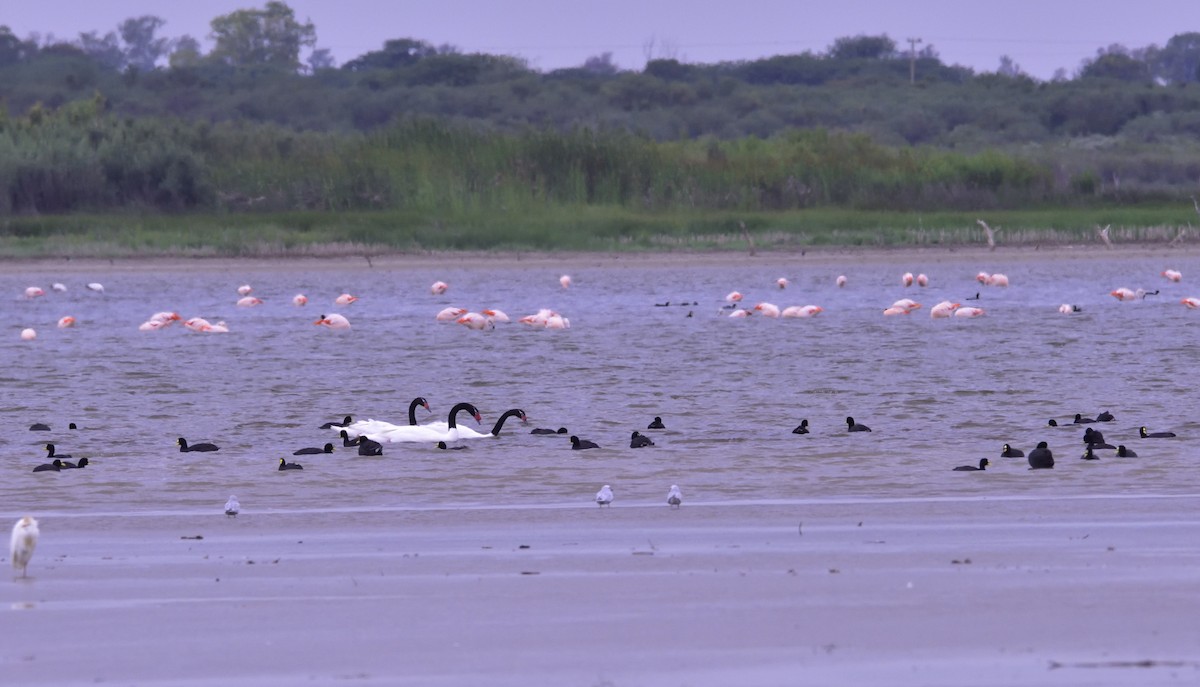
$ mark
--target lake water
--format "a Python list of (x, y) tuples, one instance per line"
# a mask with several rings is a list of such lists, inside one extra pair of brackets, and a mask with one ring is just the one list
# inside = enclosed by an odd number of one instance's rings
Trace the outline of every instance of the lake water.
[[(669, 485), (679, 483), (688, 503), (968, 498), (1198, 493), (1194, 467), (1200, 416), (1194, 384), (1200, 313), (1181, 306), (1181, 297), (1199, 295), (1200, 258), (1167, 250), (1132, 254), (1087, 252), (788, 256), (649, 260), (583, 256), (554, 261), (414, 259), (401, 263), (225, 262), (148, 265), (10, 265), (0, 276), (0, 349), (4, 509), (45, 514), (200, 512), (218, 510), (232, 492), (249, 512), (503, 506), (587, 506), (601, 484), (613, 485), (616, 507), (663, 505)], [(469, 441), (467, 451), (444, 451), (425, 444), (388, 445), (383, 457), (365, 458), (340, 445), (334, 455), (297, 456), (305, 471), (277, 472), (278, 458), (336, 439), (317, 425), (346, 416), (403, 422), (410, 399), (426, 396), (435, 412), (419, 411), (419, 421), (443, 420), (453, 404), (469, 400), (482, 411), (486, 428), (509, 407), (527, 411), (529, 425), (509, 421), (498, 438)], [(1107, 409), (1117, 420), (1100, 426), (1108, 442), (1136, 449), (1139, 458), (1081, 461), (1083, 427), (1048, 428), (1050, 417), (1066, 425), (1076, 412), (1092, 417)], [(825, 312), (814, 319), (728, 318), (723, 298), (736, 288), (748, 304), (821, 305)], [(515, 320), (483, 333), (433, 319), (443, 307), (501, 308)], [(138, 324), (162, 309), (229, 323), (230, 334), (196, 334), (177, 324), (158, 332), (138, 332)], [(942, 299), (962, 300), (979, 292), (986, 317), (933, 321), (928, 309)], [(1003, 442), (1028, 451), (1047, 440), (1059, 461), (1054, 471), (1028, 471), (1025, 459), (999, 459)], [(64, 453), (91, 459), (87, 470), (34, 474), (49, 439)], [(535, 330), (514, 321), (547, 306), (571, 319), (569, 331)], [(532, 436), (530, 427), (562, 427), (604, 448), (572, 452), (565, 436)], [(881, 310), (904, 296), (925, 304), (911, 316), (884, 317)], [(311, 324), (325, 311), (345, 314), (353, 329), (339, 332)], [(174, 442), (177, 437), (220, 444), (218, 453), (179, 453)], [(1161, 294), (1122, 304), (1107, 294), (1121, 285)], [(980, 287), (974, 277), (980, 270), (1008, 274), (1009, 288)], [(267, 302), (255, 308), (234, 307), (241, 283)], [(994, 461), (985, 475), (950, 471), (984, 456)], [(649, 434), (658, 445), (634, 451), (627, 446), (633, 429)], [(1179, 433), (1174, 440), (1138, 439), (1141, 426)], [(928, 288), (900, 286), (905, 271), (930, 275)], [(342, 291), (361, 297), (349, 307), (331, 305)], [(847, 433), (847, 414), (875, 431)], [(1183, 271), (1182, 284), (1158, 276), (1166, 267)], [(444, 296), (428, 292), (435, 279), (451, 284)], [(64, 314), (79, 319), (73, 329), (54, 328)], [(1083, 313), (1059, 315), (1061, 303), (1079, 304)], [(47, 290), (42, 298), (21, 297), (31, 284)], [(37, 341), (20, 341), (24, 326), (38, 329)], [(53, 432), (28, 432), (33, 422), (49, 423)], [(568, 271), (575, 283), (564, 291), (557, 278)], [(308, 294), (309, 306), (291, 305), (295, 293)], [(812, 434), (790, 433), (806, 417)], [(84, 288), (92, 280), (105, 284), (103, 295)], [(645, 430), (657, 414), (668, 429)], [(52, 281), (68, 285), (65, 294), (50, 291)]]

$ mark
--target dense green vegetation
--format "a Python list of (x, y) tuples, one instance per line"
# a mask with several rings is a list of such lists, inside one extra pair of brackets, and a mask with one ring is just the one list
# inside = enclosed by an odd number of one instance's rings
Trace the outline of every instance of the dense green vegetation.
[(711, 246), (743, 241), (739, 221), (762, 243), (917, 243), (981, 241), (973, 219), (983, 212), (996, 223), (1041, 230), (1029, 240), (1065, 240), (1092, 233), (1096, 224), (1147, 228), (1136, 239), (1168, 238), (1194, 217), (1191, 198), (1200, 175), (1200, 33), (1178, 34), (1161, 47), (1104, 49), (1072, 78), (1038, 83), (1008, 60), (993, 74), (942, 64), (932, 46), (910, 57), (884, 35), (839, 39), (825, 52), (707, 65), (652, 58), (641, 71), (621, 71), (603, 54), (574, 69), (537, 72), (514, 58), (472, 54), (401, 38), (336, 68), (317, 44), (316, 27), (296, 21), (286, 3), (268, 2), (263, 9), (240, 10), (212, 20), (214, 48), (204, 55), (195, 39), (158, 37), (163, 21), (150, 16), (126, 20), (111, 34), (88, 33), (71, 43), (43, 44), (0, 29), (0, 244), (9, 254), (81, 250), (86, 245), (118, 253), (208, 247), (227, 253), (295, 251), (306, 245), (458, 248)]

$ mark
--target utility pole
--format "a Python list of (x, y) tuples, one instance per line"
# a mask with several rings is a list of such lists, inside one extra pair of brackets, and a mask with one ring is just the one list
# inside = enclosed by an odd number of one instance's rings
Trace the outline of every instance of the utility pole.
[(915, 74), (916, 52), (915, 46), (923, 42), (922, 38), (908, 38), (906, 39), (910, 44), (910, 84), (915, 84)]

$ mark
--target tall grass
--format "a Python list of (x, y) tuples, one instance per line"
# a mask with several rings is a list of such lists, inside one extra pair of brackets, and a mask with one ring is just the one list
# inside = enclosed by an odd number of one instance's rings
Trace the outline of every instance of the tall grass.
[(768, 139), (654, 141), (621, 131), (494, 133), (431, 120), (407, 120), (370, 134), (297, 133), (269, 125), (185, 123), (165, 120), (119, 120), (105, 114), (101, 98), (51, 111), (37, 109), (20, 118), (0, 118), (0, 251), (8, 255), (98, 252), (113, 254), (189, 253), (235, 255), (295, 254), (321, 246), (323, 251), (510, 249), (626, 250), (741, 246), (743, 222), (759, 244), (784, 246), (972, 244), (983, 240), (974, 222), (980, 216), (1003, 228), (1002, 240), (1065, 242), (1088, 239), (1098, 225), (1114, 224), (1114, 235), (1157, 240), (1145, 227), (1179, 228), (1194, 218), (1190, 201), (1146, 204), (1125, 188), (1117, 205), (1077, 178), (1062, 179), (1048, 164), (997, 152), (966, 155), (933, 149), (884, 147), (861, 135), (800, 130)]
[[(986, 246), (985, 238), (975, 222), (979, 214), (959, 212), (901, 213), (830, 208), (775, 212), (710, 211), (685, 210), (645, 212), (610, 206), (570, 206), (554, 204), (532, 213), (496, 213), (486, 210), (466, 210), (452, 214), (399, 211), (308, 212), (162, 215), (75, 215), (8, 218), (0, 235), (0, 257), (74, 256), (79, 257), (111, 257), (145, 255), (243, 256), (370, 255), (398, 252), (452, 251), (609, 251), (628, 252), (674, 250), (747, 249), (742, 223), (759, 250), (796, 250), (813, 247)], [(1098, 243), (1096, 225), (1110, 225), (1113, 242), (1170, 242), (1182, 233), (1190, 242), (1200, 234), (1188, 225), (1191, 208), (1171, 205), (1113, 209), (996, 211), (984, 217), (996, 229), (999, 245)]]

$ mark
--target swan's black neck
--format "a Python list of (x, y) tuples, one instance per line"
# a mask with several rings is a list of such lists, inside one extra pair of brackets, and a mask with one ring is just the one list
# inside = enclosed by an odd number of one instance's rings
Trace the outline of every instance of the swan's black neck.
[(523, 410), (519, 409), (510, 409), (500, 416), (490, 433), (494, 436), (498, 435), (507, 419), (515, 416), (525, 420), (525, 414)]
[(429, 405), (424, 397), (416, 397), (411, 402), (408, 411), (409, 426), (414, 426), (418, 424), (415, 414), (416, 408), (419, 406), (423, 406), (429, 411)]
[(456, 405), (450, 410), (448, 418), (448, 424), (449, 428), (456, 428), (456, 416), (461, 411), (467, 411), (471, 413), (478, 422), (481, 418), (479, 412), (476, 407), (469, 403), (464, 402)]

